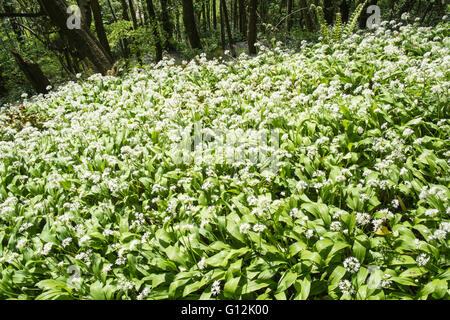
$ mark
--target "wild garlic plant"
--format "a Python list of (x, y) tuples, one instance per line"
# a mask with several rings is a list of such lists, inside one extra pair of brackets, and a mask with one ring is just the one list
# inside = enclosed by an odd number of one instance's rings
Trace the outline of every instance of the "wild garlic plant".
[[(93, 75), (85, 81), (71, 82), (46, 95), (26, 98), (22, 109), (10, 105), (9, 112), (35, 114), (35, 119), (14, 127), (4, 107), (0, 113), (0, 298), (27, 299), (346, 299), (449, 299), (449, 207), (450, 123), (448, 106), (450, 54), (447, 22), (432, 29), (393, 21), (383, 23), (373, 34), (355, 34), (335, 45), (304, 43), (300, 52), (261, 47), (257, 57), (242, 55), (234, 61), (198, 59), (178, 65), (169, 59), (121, 77)], [(275, 155), (276, 171), (266, 170), (268, 163), (245, 156), (236, 161), (215, 162), (211, 160), (174, 161), (173, 154), (185, 133), (193, 133), (198, 122), (202, 125), (201, 133), (211, 138), (198, 141), (198, 150), (207, 150), (215, 138), (210, 132), (277, 130), (280, 143), (263, 145), (265, 153)]]

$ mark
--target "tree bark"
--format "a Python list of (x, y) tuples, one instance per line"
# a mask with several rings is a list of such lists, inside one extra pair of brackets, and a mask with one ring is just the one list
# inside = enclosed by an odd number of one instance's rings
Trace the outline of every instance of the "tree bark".
[(348, 22), (349, 16), (349, 6), (347, 2), (347, 0), (344, 0), (341, 2), (340, 9), (342, 20), (342, 21), (344, 24)]
[(213, 23), (213, 27), (215, 31), (217, 28), (217, 15), (216, 0), (213, 0), (212, 3), (212, 9)]
[(223, 49), (224, 52), (226, 48), (226, 41), (225, 30), (225, 26), (224, 17), (223, 8), (220, 1), (219, 5), (220, 23), (221, 42), (221, 45)]
[(206, 8), (207, 18), (207, 22), (208, 30), (212, 29), (211, 28), (211, 11), (210, 0), (206, 0)]
[(11, 54), (12, 53), (21, 71), (22, 71), (33, 87), (38, 93), (48, 93), (47, 87), (50, 85), (50, 81), (48, 79), (43, 73), (40, 67), (36, 64), (32, 62), (26, 61), (21, 56), (17, 51), (11, 50)]
[(112, 57), (113, 57), (111, 49), (108, 41), (103, 22), (102, 12), (101, 11), (101, 7), (98, 1), (99, 0), (91, 0), (91, 6), (94, 18), (95, 27), (98, 39), (108, 55), (113, 61)]
[(240, 25), (239, 29), (242, 35), (247, 35), (247, 18), (246, 5), (245, 0), (238, 0), (239, 2), (239, 25)]
[[(121, 0), (122, 15), (122, 19), (127, 21), (131, 21), (130, 20), (128, 13), (128, 6), (125, 0)], [(130, 55), (130, 52), (128, 39), (123, 39), (124, 55), (124, 56), (127, 61)]]
[(291, 16), (293, 3), (291, 2), (294, 0), (287, 0), (287, 4), (286, 19), (286, 31), (289, 32), (290, 32), (291, 26)]
[(46, 11), (53, 24), (60, 28), (62, 33), (65, 34), (70, 43), (71, 47), (75, 48), (88, 58), (92, 63), (97, 72), (104, 74), (112, 67), (112, 61), (100, 44), (95, 38), (88, 28), (81, 27), (80, 29), (76, 29), (69, 30), (67, 26), (67, 21), (68, 15), (66, 11), (68, 6), (64, 0), (39, 0), (41, 8)]
[(163, 52), (162, 47), (162, 42), (159, 34), (158, 25), (154, 8), (152, 0), (146, 0), (147, 4), (147, 10), (148, 10), (151, 29), (151, 31), (153, 35), (155, 47), (155, 59), (157, 62), (161, 60), (162, 60), (162, 56)]
[(161, 7), (162, 13), (162, 19), (161, 17), (162, 26), (164, 33), (164, 47), (167, 51), (172, 52), (176, 51), (175, 40), (174, 42), (173, 31), (173, 25), (171, 16), (168, 10), (167, 4), (167, 0), (160, 0)]
[(256, 53), (256, 48), (255, 44), (257, 40), (257, 0), (249, 0), (249, 8), (248, 35), (247, 40), (248, 38), (248, 46), (249, 54), (251, 55), (255, 55)]
[(223, 9), (223, 12), (225, 24), (227, 32), (228, 39), (230, 50), (233, 56), (235, 56), (235, 52), (233, 44), (232, 33), (230, 25), (230, 23), (226, 1), (224, 0), (220, 0), (221, 5)]
[(133, 0), (128, 0), (128, 4), (130, 9), (131, 17), (133, 25), (134, 30), (137, 30), (138, 28), (137, 18), (136, 15), (136, 11), (134, 7)]
[(193, 4), (193, 0), (182, 0), (183, 10), (183, 20), (185, 31), (188, 37), (189, 41), (191, 47), (195, 49), (200, 49), (202, 48), (199, 35), (197, 29), (195, 19)]
[(305, 26), (307, 31), (312, 32), (314, 31), (314, 26), (313, 21), (311, 17), (311, 14), (309, 6), (307, 0), (300, 0), (299, 3), (300, 7), (301, 11), (301, 19), (303, 22)]
[(1, 70), (0, 72), (0, 97), (6, 97), (8, 93), (7, 89), (6, 88), (5, 82), (6, 82), (1, 73)]
[(325, 19), (328, 25), (329, 25), (333, 24), (334, 14), (334, 9), (333, 0), (324, 0), (324, 8), (323, 8)]
[(90, 28), (92, 21), (92, 16), (90, 0), (77, 0), (77, 2), (81, 12), (81, 22), (83, 26), (87, 29), (91, 29)]

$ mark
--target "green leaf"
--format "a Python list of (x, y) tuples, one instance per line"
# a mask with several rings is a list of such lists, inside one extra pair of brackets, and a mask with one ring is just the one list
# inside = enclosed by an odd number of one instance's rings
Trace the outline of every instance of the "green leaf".
[(280, 280), (278, 284), (277, 291), (278, 292), (282, 292), (289, 288), (294, 283), (298, 276), (297, 273), (295, 273), (291, 271), (287, 270), (284, 275)]
[(400, 277), (394, 276), (390, 278), (392, 281), (397, 283), (400, 284), (408, 286), (417, 286), (417, 284), (412, 279), (405, 277)]
[(432, 282), (434, 289), (432, 296), (435, 299), (443, 299), (446, 294), (448, 289), (448, 285), (447, 281), (439, 279), (436, 279), (432, 281)]
[(368, 289), (373, 290), (379, 289), (380, 287), (383, 276), (383, 272), (380, 269), (376, 268), (370, 272), (370, 275), (367, 283)]
[(352, 248), (354, 256), (358, 259), (361, 264), (365, 263), (364, 262), (365, 257), (366, 253), (366, 248), (357, 240), (355, 240)]
[(330, 291), (335, 289), (340, 281), (345, 275), (347, 272), (345, 268), (343, 266), (339, 265), (333, 271), (329, 277), (328, 282), (329, 280), (329, 289)]
[(224, 286), (224, 296), (227, 298), (234, 298), (238, 292), (238, 286), (241, 279), (241, 277), (235, 277), (237, 278), (233, 278), (227, 281)]
[(95, 300), (105, 300), (106, 298), (106, 297), (103, 291), (103, 287), (101, 283), (99, 281), (95, 281), (90, 287), (90, 296)]

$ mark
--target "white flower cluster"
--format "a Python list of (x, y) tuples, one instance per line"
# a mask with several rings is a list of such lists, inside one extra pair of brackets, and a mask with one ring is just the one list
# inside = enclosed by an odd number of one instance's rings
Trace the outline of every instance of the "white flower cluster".
[(360, 263), (358, 259), (354, 257), (349, 257), (344, 260), (343, 265), (346, 269), (349, 272), (353, 274), (358, 272), (360, 268)]

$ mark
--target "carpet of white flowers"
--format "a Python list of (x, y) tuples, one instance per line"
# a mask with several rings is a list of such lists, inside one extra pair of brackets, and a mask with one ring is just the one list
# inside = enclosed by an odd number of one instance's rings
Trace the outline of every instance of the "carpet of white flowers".
[[(208, 61), (204, 57), (179, 65), (167, 59), (160, 64), (119, 77), (93, 75), (85, 81), (71, 82), (50, 94), (27, 99), (19, 111), (2, 109), (0, 119), (0, 299), (446, 299), (450, 297), (449, 205), (450, 125), (449, 108), (450, 44), (448, 23), (428, 28), (391, 22), (371, 33), (359, 33), (337, 45), (303, 43), (299, 52), (261, 46), (258, 57)], [(262, 165), (245, 158), (235, 163), (177, 163), (168, 153), (179, 137), (177, 133), (200, 121), (205, 129), (280, 130), (276, 172), (262, 171)], [(34, 116), (33, 121), (19, 126), (10, 114), (14, 111)]]

